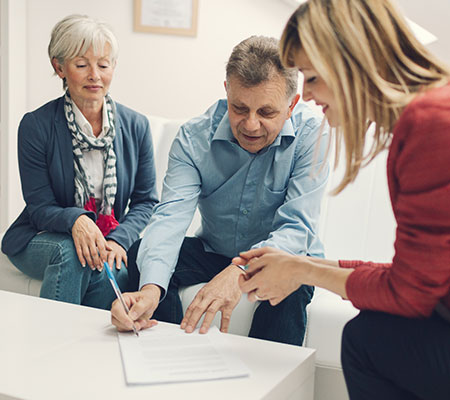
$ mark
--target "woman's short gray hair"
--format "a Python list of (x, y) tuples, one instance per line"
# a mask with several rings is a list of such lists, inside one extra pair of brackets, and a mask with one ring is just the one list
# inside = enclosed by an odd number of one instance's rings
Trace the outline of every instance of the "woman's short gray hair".
[(261, 36), (252, 36), (244, 40), (234, 47), (226, 66), (226, 75), (227, 81), (232, 77), (238, 78), (241, 83), (246, 86), (251, 87), (270, 80), (275, 72), (285, 79), (287, 96), (289, 98), (293, 97), (297, 92), (298, 86), (298, 71), (294, 68), (288, 68), (283, 65), (280, 58), (279, 47), (279, 42), (276, 38)]
[(65, 61), (85, 54), (90, 47), (93, 47), (94, 53), (99, 54), (107, 42), (111, 47), (111, 63), (115, 64), (118, 54), (118, 42), (110, 27), (104, 22), (85, 15), (74, 14), (66, 17), (55, 25), (51, 34), (51, 39), (48, 48), (48, 54), (51, 62), (55, 58), (62, 66)]

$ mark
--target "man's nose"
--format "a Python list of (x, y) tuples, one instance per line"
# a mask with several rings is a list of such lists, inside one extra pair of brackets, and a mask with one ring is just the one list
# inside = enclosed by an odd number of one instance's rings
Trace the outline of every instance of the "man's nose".
[(260, 122), (258, 118), (255, 114), (251, 114), (249, 115), (248, 115), (244, 122), (244, 126), (245, 130), (249, 132), (258, 130), (260, 127)]

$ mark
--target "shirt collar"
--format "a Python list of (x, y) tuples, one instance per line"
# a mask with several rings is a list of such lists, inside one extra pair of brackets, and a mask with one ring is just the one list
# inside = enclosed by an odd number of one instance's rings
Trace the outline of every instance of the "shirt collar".
[[(76, 123), (80, 128), (83, 133), (88, 135), (94, 137), (92, 126), (74, 102), (72, 100), (72, 106), (75, 118)], [(107, 100), (103, 99), (102, 116), (102, 131), (97, 138), (103, 137), (107, 133), (109, 129), (109, 124), (107, 112), (106, 101)]]
[[(229, 142), (238, 143), (232, 132), (229, 120), (228, 111), (227, 111), (219, 124), (213, 137), (213, 141), (218, 140), (231, 141)], [(290, 118), (286, 120), (280, 132), (272, 144), (268, 148), (280, 146), (283, 137), (290, 137), (295, 138), (295, 132), (292, 123)]]
[(232, 132), (229, 119), (228, 112), (227, 110), (224, 115), (219, 124), (217, 127), (216, 131), (213, 136), (213, 141), (217, 140), (221, 140), (230, 141), (235, 143), (237, 142)]

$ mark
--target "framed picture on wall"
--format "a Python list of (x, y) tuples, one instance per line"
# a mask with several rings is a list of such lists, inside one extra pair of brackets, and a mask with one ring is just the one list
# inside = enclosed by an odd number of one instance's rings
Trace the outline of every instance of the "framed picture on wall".
[(140, 32), (144, 32), (191, 36), (196, 36), (197, 32), (198, 8), (198, 0), (134, 0), (134, 30)]

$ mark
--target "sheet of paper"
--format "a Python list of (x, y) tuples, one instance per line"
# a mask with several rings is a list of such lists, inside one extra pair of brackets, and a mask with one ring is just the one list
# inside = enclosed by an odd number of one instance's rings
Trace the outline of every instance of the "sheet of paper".
[(139, 332), (139, 338), (131, 333), (119, 333), (118, 335), (123, 365), (127, 384), (151, 384), (207, 380), (244, 377), (249, 375), (249, 370), (242, 362), (229, 348), (227, 344), (226, 335), (220, 332), (216, 327), (212, 327), (207, 334), (199, 334), (198, 330), (190, 334), (186, 334), (178, 325), (159, 323), (156, 327)]

